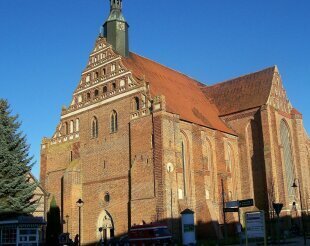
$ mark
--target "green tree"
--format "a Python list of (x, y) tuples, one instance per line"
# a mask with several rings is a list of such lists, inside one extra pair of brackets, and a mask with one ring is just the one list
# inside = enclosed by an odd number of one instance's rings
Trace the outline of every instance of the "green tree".
[(0, 98), (0, 217), (31, 214), (36, 208), (37, 202), (33, 200), (33, 193), (37, 186), (36, 182), (29, 182), (29, 173), (33, 164), (32, 163), (32, 157), (29, 157), (29, 146), (26, 141), (26, 137), (21, 133), (20, 128), (21, 124), (18, 120), (18, 115), (14, 116), (11, 115), (11, 111), (7, 101)]
[(46, 242), (48, 246), (54, 246), (58, 245), (58, 237), (61, 233), (60, 213), (60, 208), (57, 206), (56, 201), (54, 196), (53, 196), (50, 204), (50, 208), (48, 213), (47, 214), (47, 219), (46, 238)]

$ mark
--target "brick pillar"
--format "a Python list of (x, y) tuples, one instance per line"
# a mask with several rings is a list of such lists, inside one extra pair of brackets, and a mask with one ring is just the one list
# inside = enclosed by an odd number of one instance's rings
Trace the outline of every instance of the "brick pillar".
[(300, 183), (302, 195), (304, 209), (306, 209), (307, 205), (307, 200), (310, 188), (310, 170), (308, 164), (308, 156), (306, 144), (306, 140), (305, 129), (304, 131), (302, 116), (300, 115), (293, 115), (292, 124), (293, 127), (292, 138), (294, 145), (294, 151), (293, 149), (294, 159), (295, 169), (297, 172), (297, 177), (294, 177), (300, 179)]

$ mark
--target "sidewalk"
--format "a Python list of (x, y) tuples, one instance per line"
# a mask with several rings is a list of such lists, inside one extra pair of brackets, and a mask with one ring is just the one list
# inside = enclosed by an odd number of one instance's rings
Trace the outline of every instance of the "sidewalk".
[[(292, 238), (284, 240), (281, 240), (279, 245), (297, 246), (303, 246), (304, 244), (304, 238), (302, 237), (295, 237), (297, 238)], [(248, 245), (250, 246), (263, 245), (263, 243), (249, 243)], [(277, 242), (271, 243), (272, 242), (267, 242), (267, 245), (273, 246), (274, 245), (278, 245)], [(307, 239), (307, 246), (310, 246), (310, 239)], [(234, 244), (232, 245), (228, 245), (231, 246), (240, 246), (240, 244)], [(244, 246), (246, 245), (244, 241), (242, 245)]]

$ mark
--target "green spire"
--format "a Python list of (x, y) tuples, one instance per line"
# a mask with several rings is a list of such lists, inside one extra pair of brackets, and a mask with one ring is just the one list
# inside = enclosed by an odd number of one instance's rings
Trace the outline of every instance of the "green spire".
[(110, 12), (109, 16), (107, 20), (103, 26), (104, 30), (104, 36), (107, 40), (108, 43), (112, 45), (113, 49), (121, 55), (126, 57), (129, 55), (128, 32), (128, 27), (129, 27), (122, 13), (122, 0), (110, 0)]
[(122, 0), (110, 0), (110, 14), (107, 21), (119, 20), (120, 21), (127, 22), (122, 14)]

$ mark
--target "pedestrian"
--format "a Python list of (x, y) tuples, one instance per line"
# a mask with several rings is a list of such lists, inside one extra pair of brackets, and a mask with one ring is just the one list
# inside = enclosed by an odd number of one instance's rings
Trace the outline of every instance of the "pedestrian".
[(242, 245), (242, 226), (240, 222), (239, 221), (236, 225), (236, 233), (238, 234), (239, 240), (240, 245)]
[(78, 246), (79, 244), (79, 236), (77, 233), (74, 239), (74, 246)]

